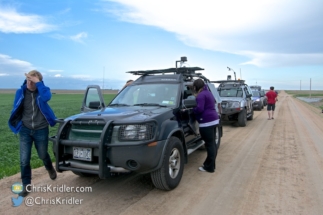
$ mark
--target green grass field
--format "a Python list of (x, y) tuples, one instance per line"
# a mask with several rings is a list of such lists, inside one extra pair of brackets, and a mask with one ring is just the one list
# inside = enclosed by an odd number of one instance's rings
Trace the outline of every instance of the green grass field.
[[(294, 97), (306, 97), (311, 98), (309, 97), (316, 98), (322, 98), (323, 100), (323, 90), (290, 90), (286, 90), (285, 92), (293, 96)], [(313, 106), (318, 108), (323, 109), (323, 104), (322, 100), (319, 102), (317, 102), (309, 103)]]
[[(11, 131), (8, 126), (8, 120), (13, 106), (14, 94), (6, 94), (0, 93), (0, 111), (1, 109), (0, 121), (0, 179), (20, 172), (19, 155), (19, 139), (18, 135), (14, 135)], [(71, 115), (75, 114), (80, 113), (80, 110), (84, 95), (82, 94), (53, 94), (49, 104), (52, 108), (57, 118), (65, 118)], [(31, 164), (32, 168), (35, 168), (43, 166), (42, 162), (38, 157), (37, 153), (34, 147), (33, 147), (31, 159)], [(105, 103), (108, 103), (114, 98), (115, 94), (104, 94)], [(52, 150), (52, 144), (53, 143), (49, 142), (49, 153), (53, 161), (55, 161), (54, 156)], [(50, 136), (55, 135), (58, 127), (58, 125), (50, 128)]]

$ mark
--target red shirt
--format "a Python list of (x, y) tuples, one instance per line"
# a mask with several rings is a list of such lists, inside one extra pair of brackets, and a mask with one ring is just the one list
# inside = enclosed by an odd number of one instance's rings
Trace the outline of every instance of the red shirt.
[(267, 92), (266, 95), (268, 104), (275, 104), (277, 95), (275, 91), (271, 90)]

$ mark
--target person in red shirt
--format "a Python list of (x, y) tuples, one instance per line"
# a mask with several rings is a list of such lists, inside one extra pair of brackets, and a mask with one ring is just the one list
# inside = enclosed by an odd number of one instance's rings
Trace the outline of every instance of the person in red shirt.
[(277, 94), (274, 90), (274, 88), (272, 85), (270, 88), (270, 91), (267, 92), (266, 95), (268, 103), (267, 106), (268, 116), (268, 120), (273, 119), (274, 119), (274, 116), (275, 104), (277, 100)]

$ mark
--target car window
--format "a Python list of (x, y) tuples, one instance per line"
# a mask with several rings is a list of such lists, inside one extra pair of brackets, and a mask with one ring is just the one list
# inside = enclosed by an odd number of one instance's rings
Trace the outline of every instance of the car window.
[(247, 95), (252, 93), (250, 90), (250, 93), (246, 87), (244, 87), (244, 90), (246, 95), (247, 97)]
[(220, 98), (221, 97), (242, 97), (243, 95), (242, 89), (240, 88), (221, 88), (219, 91)]
[(126, 105), (151, 104), (155, 104), (167, 106), (176, 106), (178, 99), (179, 92), (178, 94), (179, 84), (168, 84), (162, 83), (158, 84), (154, 83), (154, 84), (130, 85), (117, 95), (115, 99), (109, 105), (117, 105), (119, 104)]
[(260, 97), (260, 95), (259, 91), (252, 91), (252, 95), (256, 97)]
[(100, 101), (100, 99), (98, 91), (96, 88), (89, 88), (87, 94), (85, 105), (87, 107), (91, 106), (90, 105), (90, 102), (99, 101)]

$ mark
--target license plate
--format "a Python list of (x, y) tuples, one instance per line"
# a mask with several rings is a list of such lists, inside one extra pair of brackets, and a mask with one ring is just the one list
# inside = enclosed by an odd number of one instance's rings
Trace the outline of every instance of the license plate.
[(75, 159), (88, 161), (92, 161), (92, 149), (90, 148), (74, 147), (73, 148), (73, 158)]

